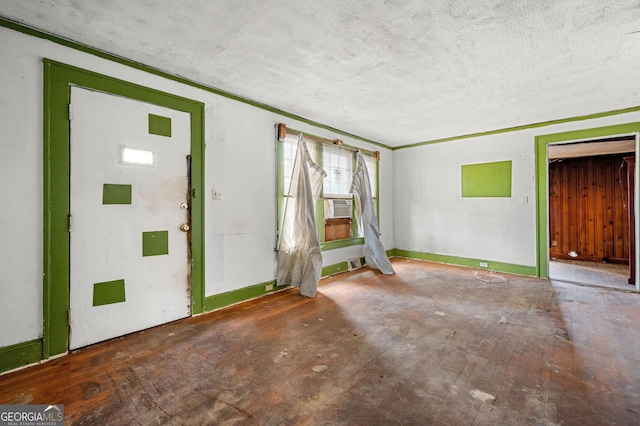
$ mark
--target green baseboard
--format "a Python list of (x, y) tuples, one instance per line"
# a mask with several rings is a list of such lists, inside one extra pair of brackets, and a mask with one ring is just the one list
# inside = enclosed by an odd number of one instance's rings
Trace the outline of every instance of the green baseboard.
[[(252, 299), (287, 288), (287, 286), (277, 286), (275, 280), (271, 280), (266, 282), (223, 293), (206, 297), (204, 301), (203, 312), (211, 311)], [(344, 261), (331, 265), (326, 266), (322, 268), (321, 278), (327, 277), (339, 273), (348, 271), (348, 262)], [(272, 286), (272, 290), (266, 290), (267, 286)], [(364, 265), (364, 258), (360, 258), (361, 261)]]
[(348, 263), (349, 262), (346, 261), (342, 262), (331, 265), (326, 266), (322, 268), (322, 271), (321, 276), (324, 277), (330, 276), (339, 273), (344, 272), (348, 270)]
[[(203, 307), (203, 312), (211, 311), (252, 299), (286, 288), (286, 286), (277, 287), (274, 279), (266, 282), (223, 293), (205, 297)], [(266, 289), (271, 286), (270, 290)]]
[[(539, 275), (536, 267), (497, 262), (480, 259), (467, 258), (445, 255), (428, 253), (398, 249), (392, 249), (394, 256), (429, 261), (446, 264), (490, 270), (507, 273), (536, 277)], [(487, 266), (480, 266), (481, 261), (487, 263)]]
[(42, 359), (42, 338), (30, 341), (24, 342), (5, 347), (0, 348), (0, 373), (15, 369), (21, 367), (38, 362)]

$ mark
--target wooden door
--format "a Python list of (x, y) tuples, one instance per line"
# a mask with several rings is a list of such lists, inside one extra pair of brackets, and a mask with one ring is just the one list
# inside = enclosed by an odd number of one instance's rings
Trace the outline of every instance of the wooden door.
[(76, 87), (71, 87), (70, 160), (70, 350), (191, 315), (191, 299), (189, 279), (188, 196), (189, 189), (187, 159), (190, 154), (190, 114), (130, 99)]

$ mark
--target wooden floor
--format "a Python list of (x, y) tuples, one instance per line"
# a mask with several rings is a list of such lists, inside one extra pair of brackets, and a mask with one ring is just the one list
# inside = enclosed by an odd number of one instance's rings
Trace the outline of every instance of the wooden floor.
[(629, 265), (600, 262), (557, 259), (549, 261), (549, 276), (551, 280), (568, 282), (583, 285), (587, 285), (611, 288), (626, 291), (635, 291), (635, 286), (628, 284), (629, 276)]
[(395, 258), (392, 262), (398, 274), (386, 277), (366, 268), (323, 280), (316, 299), (303, 298), (293, 289), (212, 313), (176, 322), (90, 347), (40, 365), (0, 376), (0, 403), (64, 404), (67, 425), (200, 425), (209, 424), (270, 425), (640, 425), (640, 295), (527, 277), (503, 275), (507, 283), (489, 275), (476, 277), (470, 269)]

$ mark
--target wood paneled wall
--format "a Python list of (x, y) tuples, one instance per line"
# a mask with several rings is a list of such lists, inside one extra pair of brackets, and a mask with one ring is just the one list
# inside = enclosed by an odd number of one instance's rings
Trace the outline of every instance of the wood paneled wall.
[[(574, 258), (580, 260), (605, 261), (620, 263), (628, 263), (629, 255), (629, 230), (627, 216), (627, 166), (623, 160), (624, 154), (556, 160), (549, 164), (549, 196), (550, 258)], [(577, 257), (569, 256), (570, 251), (577, 253)]]

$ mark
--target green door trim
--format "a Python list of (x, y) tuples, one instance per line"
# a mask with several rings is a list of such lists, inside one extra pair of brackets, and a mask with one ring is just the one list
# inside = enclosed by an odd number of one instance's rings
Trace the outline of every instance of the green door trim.
[[(637, 142), (640, 131), (640, 122), (635, 122), (624, 124), (559, 133), (536, 136), (536, 180), (537, 194), (536, 198), (537, 234), (537, 254), (538, 276), (544, 278), (548, 278), (549, 242), (548, 201), (548, 169), (547, 146), (552, 143), (557, 143), (579, 141), (585, 141), (620, 136), (630, 135), (635, 137)], [(636, 162), (636, 177), (638, 174), (638, 166)], [(638, 184), (636, 190), (636, 200), (637, 198)], [(638, 147), (636, 141), (636, 152)]]
[(68, 323), (70, 266), (69, 252), (69, 228), (70, 148), (69, 142), (70, 130), (68, 115), (70, 99), (70, 87), (73, 85), (145, 102), (189, 113), (191, 117), (191, 177), (192, 189), (191, 222), (191, 276), (192, 314), (201, 313), (203, 309), (204, 293), (204, 103), (170, 94), (50, 60), (44, 58), (44, 86), (43, 167), (44, 171), (43, 192), (44, 202), (43, 223), (43, 261), (44, 265), (43, 290), (43, 336), (42, 359), (67, 352), (69, 340), (69, 327)]

